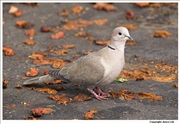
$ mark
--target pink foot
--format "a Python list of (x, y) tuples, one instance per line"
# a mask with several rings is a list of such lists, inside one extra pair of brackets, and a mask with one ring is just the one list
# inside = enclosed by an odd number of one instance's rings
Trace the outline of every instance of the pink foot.
[(92, 95), (95, 95), (93, 96), (99, 100), (107, 100), (106, 96), (103, 95), (103, 96), (100, 95), (95, 93), (92, 89), (87, 88), (90, 93), (92, 93)]
[(107, 92), (103, 92), (100, 88), (101, 87), (95, 87), (99, 96), (107, 96), (109, 94)]

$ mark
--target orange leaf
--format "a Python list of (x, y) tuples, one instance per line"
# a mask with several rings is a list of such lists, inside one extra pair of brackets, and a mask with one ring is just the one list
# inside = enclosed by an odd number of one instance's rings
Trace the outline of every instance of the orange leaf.
[(30, 36), (34, 36), (36, 33), (37, 32), (33, 29), (29, 29), (31, 30), (26, 30), (25, 33), (25, 35)]
[(14, 54), (14, 50), (12, 48), (3, 46), (3, 52), (4, 52), (6, 56), (13, 56)]
[(92, 7), (98, 10), (112, 11), (116, 10), (116, 7), (114, 5), (106, 3), (97, 3)]
[(149, 6), (149, 2), (141, 2), (143, 3), (139, 2), (134, 4), (137, 5), (139, 7), (145, 7)]
[(32, 45), (36, 44), (36, 42), (34, 40), (30, 39), (26, 39), (24, 42), (25, 44)]
[(26, 72), (26, 76), (33, 77), (38, 75), (39, 71), (39, 70), (35, 68), (31, 68)]
[(53, 34), (49, 37), (51, 37), (51, 39), (60, 39), (65, 37), (65, 36), (64, 32), (61, 31), (55, 34)]
[(164, 30), (156, 30), (154, 36), (155, 37), (162, 37), (163, 38), (171, 36), (172, 35), (168, 32)]
[(96, 110), (91, 110), (88, 112), (86, 112), (85, 117), (86, 120), (91, 119), (93, 119), (94, 115), (95, 114), (99, 111)]
[(83, 7), (79, 5), (77, 5), (73, 7), (72, 10), (73, 13), (78, 14), (82, 12), (83, 11)]
[(61, 46), (64, 48), (67, 49), (75, 48), (73, 47), (76, 45), (72, 44), (66, 44)]

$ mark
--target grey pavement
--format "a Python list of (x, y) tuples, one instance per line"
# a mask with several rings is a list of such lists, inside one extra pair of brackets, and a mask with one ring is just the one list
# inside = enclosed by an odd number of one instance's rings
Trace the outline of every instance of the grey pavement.
[[(40, 71), (39, 75), (43, 75), (43, 70), (52, 68), (48, 65), (41, 66), (33, 64), (31, 60), (27, 57), (34, 52), (40, 51), (48, 53), (48, 46), (52, 45), (57, 46), (69, 43), (71, 44), (75, 44), (75, 48), (69, 50), (68, 54), (61, 56), (56, 56), (52, 54), (48, 54), (48, 58), (60, 58), (65, 60), (69, 60), (73, 58), (73, 54), (77, 53), (83, 56), (83, 52), (90, 50), (96, 51), (104, 47), (100, 45), (96, 45), (93, 41), (89, 41), (85, 38), (81, 37), (74, 37), (73, 34), (78, 32), (78, 30), (67, 31), (63, 30), (65, 33), (65, 38), (58, 40), (49, 39), (52, 32), (48, 33), (44, 33), (39, 30), (43, 26), (63, 26), (62, 20), (66, 19), (71, 20), (76, 20), (80, 18), (86, 20), (107, 19), (108, 23), (100, 26), (94, 25), (83, 27), (84, 31), (85, 31), (96, 39), (109, 39), (112, 31), (115, 27), (130, 23), (136, 24), (140, 27), (136, 30), (130, 30), (130, 35), (140, 44), (136, 46), (126, 46), (125, 53), (126, 61), (127, 65), (124, 69), (129, 68), (133, 71), (133, 67), (127, 67), (131, 63), (137, 63), (133, 56), (135, 55), (146, 61), (165, 61), (170, 65), (178, 66), (178, 5), (174, 6), (163, 6), (159, 8), (150, 8), (148, 7), (140, 8), (132, 3), (116, 3), (112, 4), (117, 8), (117, 11), (105, 12), (107, 11), (99, 11), (93, 8), (94, 3), (39, 3), (37, 7), (34, 7), (18, 3), (7, 3), (3, 5), (3, 19), (5, 23), (3, 26), (3, 45), (8, 45), (14, 50), (15, 54), (12, 56), (7, 56), (3, 55), (3, 79), (8, 80), (7, 88), (3, 89), (3, 106), (15, 104), (16, 108), (9, 108), (3, 107), (3, 120), (23, 120), (27, 116), (31, 116), (31, 109), (39, 107), (49, 107), (56, 111), (38, 118), (41, 120), (74, 120), (72, 119), (84, 120), (85, 113), (93, 109), (99, 111), (94, 116), (93, 120), (178, 120), (178, 88), (175, 88), (173, 85), (178, 83), (178, 80), (167, 83), (158, 82), (153, 80), (144, 80), (138, 81), (134, 80), (130, 80), (124, 83), (120, 83), (114, 82), (109, 85), (101, 88), (105, 91), (118, 91), (122, 89), (126, 89), (133, 92), (149, 92), (163, 97), (161, 101), (137, 100), (122, 100), (117, 98), (100, 101), (94, 98), (87, 101), (69, 103), (65, 106), (53, 100), (48, 98), (51, 95), (32, 90), (28, 90), (28, 87), (24, 87), (20, 89), (15, 88), (17, 84), (22, 84), (23, 82), (22, 77), (24, 77), (27, 70), (32, 67), (37, 67)], [(33, 46), (24, 44), (23, 41), (29, 37), (23, 34), (26, 29), (20, 29), (15, 26), (17, 20), (25, 20), (35, 25), (32, 28), (36, 30), (37, 34), (33, 37), (36, 42)], [(90, 96), (90, 94), (85, 87), (77, 87), (69, 83), (63, 83), (65, 84), (47, 85), (48, 87), (56, 89), (59, 85), (65, 87), (67, 90), (58, 91), (58, 94), (65, 94), (69, 97), (74, 97), (80, 93)], [(57, 14), (65, 8), (70, 11), (73, 6), (80, 5), (88, 9), (81, 15), (71, 14), (66, 17), (60, 16)], [(155, 38), (151, 36), (158, 29), (166, 30), (171, 33), (171, 36), (166, 38)], [(25, 13), (20, 17), (15, 17), (7, 12), (12, 4)], [(135, 20), (127, 20), (125, 16), (126, 10), (130, 10), (134, 12), (135, 16)], [(37, 84), (33, 87), (45, 87), (45, 84)], [(29, 106), (22, 105), (23, 102), (29, 103)], [(40, 22), (44, 19), (44, 23)]]

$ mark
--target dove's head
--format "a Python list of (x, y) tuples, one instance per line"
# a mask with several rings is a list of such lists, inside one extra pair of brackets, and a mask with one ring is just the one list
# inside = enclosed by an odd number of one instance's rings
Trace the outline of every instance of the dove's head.
[(114, 29), (111, 37), (111, 41), (108, 47), (112, 47), (110, 48), (119, 50), (123, 51), (122, 50), (124, 51), (125, 42), (128, 40), (130, 40), (134, 41), (132, 37), (130, 35), (127, 29), (128, 28), (122, 27), (118, 27)]
[(113, 30), (111, 41), (112, 40), (121, 42), (122, 40), (122, 42), (127, 40), (131, 40), (134, 41), (132, 37), (130, 35), (128, 30), (126, 29), (128, 28), (122, 27), (118, 27)]

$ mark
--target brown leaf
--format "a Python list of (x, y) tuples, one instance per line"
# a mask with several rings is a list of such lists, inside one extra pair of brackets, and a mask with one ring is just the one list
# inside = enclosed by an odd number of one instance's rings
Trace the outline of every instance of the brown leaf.
[(60, 39), (65, 37), (65, 36), (64, 32), (61, 31), (55, 34), (53, 34), (49, 37), (52, 39)]
[(95, 42), (97, 45), (101, 45), (105, 46), (109, 45), (110, 41), (111, 40), (95, 40)]
[(65, 49), (70, 49), (75, 47), (75, 45), (73, 44), (66, 44), (61, 46)]
[(2, 107), (10, 109), (15, 108), (16, 108), (16, 105), (14, 104), (9, 104), (11, 105), (4, 106)]
[(86, 101), (92, 98), (84, 94), (80, 94), (76, 96), (72, 99), (75, 101)]
[(126, 43), (126, 45), (130, 45), (135, 46), (139, 45), (139, 42), (135, 42), (131, 40), (127, 40)]
[(94, 118), (94, 114), (95, 114), (99, 111), (95, 110), (91, 110), (88, 112), (86, 112), (85, 117), (86, 120), (93, 119)]
[(59, 95), (51, 96), (48, 97), (59, 102), (57, 103), (60, 104), (67, 105), (68, 102), (72, 102), (72, 98), (69, 98), (65, 95), (67, 94), (63, 94)]
[(43, 52), (34, 52), (32, 55), (28, 56), (28, 58), (36, 60), (41, 60), (45, 58), (43, 57), (47, 55), (47, 54)]
[(41, 26), (41, 30), (40, 28), (41, 32), (51, 32), (51, 27), (43, 26), (42, 28)]
[(14, 14), (15, 17), (20, 17), (22, 14), (23, 13), (19, 10), (17, 10)]
[(31, 87), (27, 88), (30, 90), (34, 90), (42, 93), (55, 94), (57, 94), (57, 90), (50, 88), (46, 87), (40, 88)]
[(145, 7), (149, 6), (149, 2), (138, 2), (134, 4), (137, 6), (140, 7)]
[(162, 30), (156, 30), (154, 36), (155, 37), (162, 37), (163, 38), (171, 36), (171, 35), (168, 31)]
[(44, 108), (40, 107), (38, 108), (34, 108), (31, 110), (31, 114), (32, 112), (33, 116), (38, 117), (42, 116), (44, 114), (48, 114), (53, 112), (54, 110), (50, 108)]
[(30, 36), (34, 36), (36, 33), (37, 32), (33, 29), (29, 29), (31, 30), (26, 30), (25, 33), (25, 35)]
[(26, 21), (22, 20), (18, 20), (17, 22), (16, 20), (16, 26), (19, 28), (25, 28), (26, 29), (34, 25)]
[(73, 7), (72, 10), (73, 13), (78, 14), (82, 13), (83, 9), (83, 7), (79, 5), (77, 5)]
[(90, 54), (94, 51), (93, 50), (89, 50), (89, 51), (83, 53), (86, 55)]
[(134, 17), (134, 12), (130, 11), (127, 11), (126, 14), (126, 18), (132, 20)]
[(63, 50), (58, 50), (53, 52), (54, 54), (59, 55), (63, 55), (67, 54), (69, 50), (65, 49), (61, 49)]
[(68, 16), (69, 14), (68, 10), (67, 9), (63, 9), (63, 11), (58, 14), (61, 16)]
[(81, 31), (79, 32), (74, 34), (75, 37), (87, 37), (88, 35), (85, 31)]
[(137, 25), (133, 24), (124, 24), (123, 26), (127, 28), (129, 30), (135, 30), (139, 28)]
[(3, 88), (7, 88), (8, 82), (9, 81), (4, 79), (3, 82)]
[(172, 85), (176, 88), (178, 88), (178, 84), (176, 84)]
[(18, 84), (16, 86), (17, 89), (21, 89), (22, 87), (22, 85)]
[(13, 56), (14, 54), (14, 50), (11, 48), (7, 46), (3, 46), (3, 52), (4, 52), (6, 56)]
[(26, 76), (30, 77), (34, 77), (38, 75), (39, 71), (37, 68), (31, 68), (26, 72)]
[(100, 20), (96, 20), (92, 21), (95, 23), (93, 24), (99, 25), (103, 25), (107, 23), (109, 21), (106, 19), (102, 19)]
[(26, 41), (25, 39), (23, 43), (29, 45), (33, 45), (37, 43), (33, 40), (31, 39), (26, 39)]
[(112, 11), (116, 10), (116, 7), (113, 5), (108, 3), (104, 3), (100, 2), (102, 3), (97, 3), (92, 7), (98, 10)]
[(62, 80), (57, 79), (55, 80), (50, 82), (46, 82), (47, 86), (48, 85), (51, 84), (49, 85), (59, 84), (63, 83)]
[(19, 10), (18, 9), (18, 8), (14, 6), (10, 6), (9, 13), (8, 11), (9, 14), (14, 13)]

